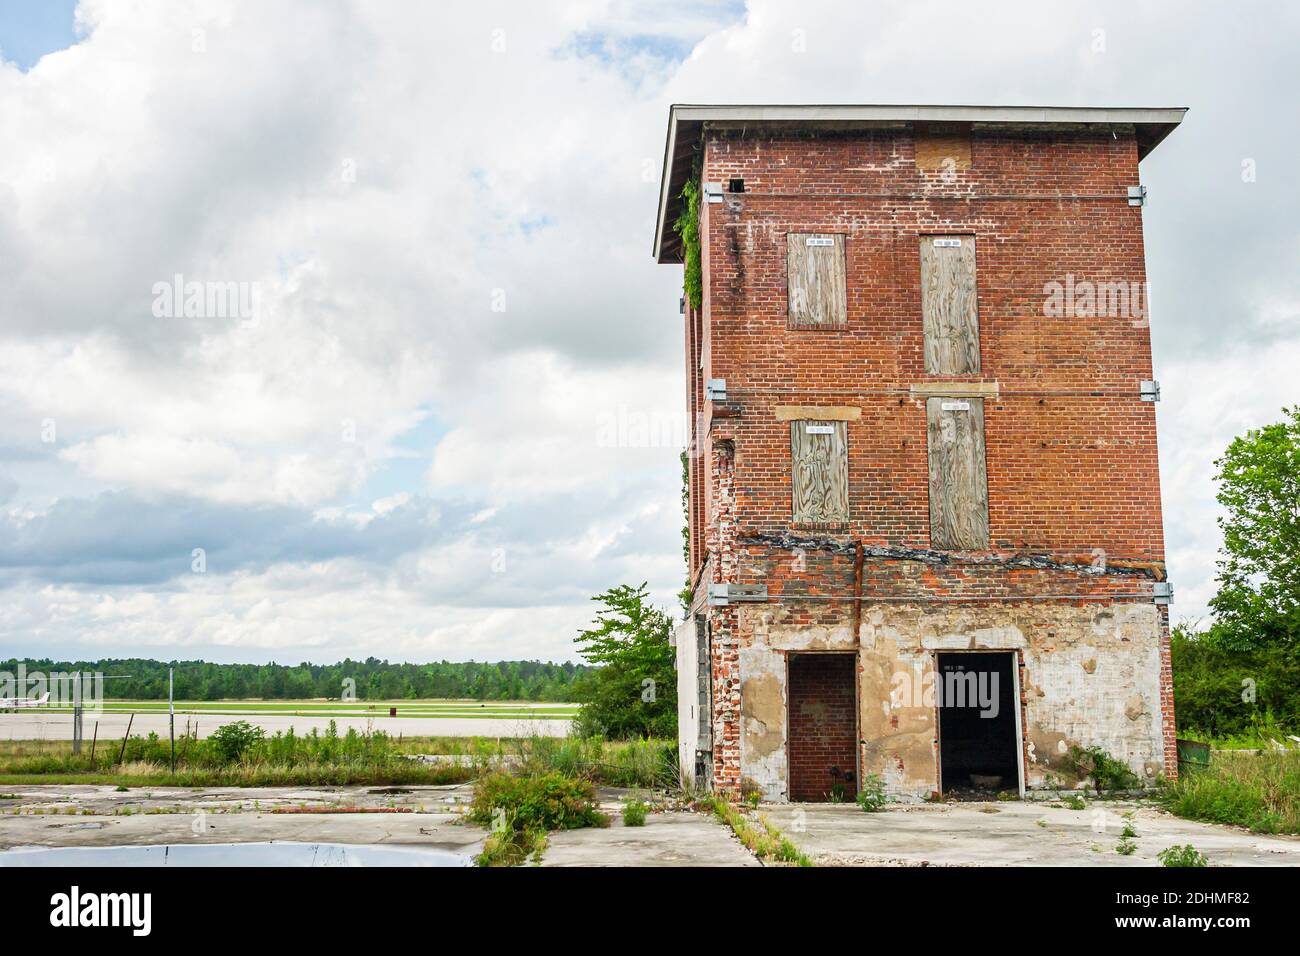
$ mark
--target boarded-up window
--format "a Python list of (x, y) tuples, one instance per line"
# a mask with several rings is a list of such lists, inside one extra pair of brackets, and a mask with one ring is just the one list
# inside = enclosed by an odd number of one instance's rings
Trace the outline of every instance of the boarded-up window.
[(848, 474), (846, 425), (844, 421), (805, 421), (791, 421), (793, 523), (804, 525), (842, 525), (848, 522)]
[(976, 281), (975, 240), (970, 236), (922, 236), (920, 249), (922, 306), (926, 371), (930, 374), (979, 374), (980, 368)]
[(788, 326), (792, 328), (843, 328), (846, 324), (846, 292), (844, 236), (828, 234), (792, 234), (787, 235)]
[(976, 398), (959, 399), (932, 397), (927, 400), (931, 548), (950, 550), (985, 549), (988, 545), (988, 503), (985, 453), (983, 400)]
[(915, 131), (915, 160), (917, 169), (951, 174), (971, 167), (971, 140), (969, 124), (917, 124)]

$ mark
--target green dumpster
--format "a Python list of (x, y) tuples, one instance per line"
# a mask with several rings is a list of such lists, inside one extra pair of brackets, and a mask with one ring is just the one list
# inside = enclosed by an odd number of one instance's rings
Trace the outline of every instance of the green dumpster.
[(1203, 769), (1209, 766), (1210, 760), (1210, 746), (1206, 743), (1191, 740), (1177, 739), (1176, 744), (1179, 769), (1180, 773), (1192, 769)]

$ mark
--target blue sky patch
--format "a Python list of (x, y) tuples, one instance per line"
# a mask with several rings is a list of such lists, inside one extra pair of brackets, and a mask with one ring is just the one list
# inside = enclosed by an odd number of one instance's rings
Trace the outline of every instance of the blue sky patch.
[(0, 58), (13, 63), (25, 72), (37, 63), (43, 55), (72, 47), (78, 40), (74, 25), (75, 0), (0, 0)]

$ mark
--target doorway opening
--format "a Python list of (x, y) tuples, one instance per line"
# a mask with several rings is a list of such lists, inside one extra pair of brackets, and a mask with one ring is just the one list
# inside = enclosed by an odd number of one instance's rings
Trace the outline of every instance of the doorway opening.
[(788, 658), (788, 725), (789, 799), (796, 801), (852, 801), (857, 795), (857, 666), (855, 653), (791, 653)]
[(1015, 652), (938, 653), (936, 691), (939, 715), (941, 787), (945, 796), (980, 798), (1006, 791), (1020, 792), (1020, 745), (1016, 658)]

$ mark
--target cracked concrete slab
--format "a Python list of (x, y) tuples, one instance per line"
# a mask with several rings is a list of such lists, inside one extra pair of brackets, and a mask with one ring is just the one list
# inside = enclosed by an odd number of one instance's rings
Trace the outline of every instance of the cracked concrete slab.
[(281, 814), (244, 812), (221, 814), (160, 813), (125, 816), (88, 815), (71, 817), (37, 815), (0, 818), (0, 850), (21, 847), (90, 847), (271, 842), (320, 843), (374, 845), (388, 844), (426, 848), (471, 856), (480, 850), (486, 833), (475, 827), (463, 825), (458, 815), (447, 813), (323, 814)]
[[(1192, 844), (1207, 857), (1211, 866), (1300, 866), (1300, 837), (1254, 834), (1242, 829), (1184, 820), (1139, 802), (1090, 802), (1083, 811), (1051, 806), (1038, 802), (1012, 802), (893, 806), (880, 813), (865, 813), (854, 805), (808, 804), (774, 804), (764, 808), (772, 822), (795, 844), (822, 865), (1049, 866), (1158, 866), (1157, 852), (1176, 844)], [(1126, 822), (1136, 830), (1134, 854), (1125, 856), (1115, 851)]]
[(670, 811), (649, 813), (644, 827), (626, 827), (615, 810), (605, 809), (615, 815), (610, 828), (573, 830), (551, 833), (540, 865), (562, 867), (591, 866), (622, 867), (663, 867), (678, 866), (701, 867), (761, 865), (736, 839), (730, 830), (708, 816), (690, 811)]
[[(282, 842), (412, 846), (472, 856), (481, 851), (486, 831), (463, 822), (463, 813), (472, 796), (472, 783), (442, 786), (197, 788), (143, 787), (121, 792), (110, 786), (9, 786), (2, 791), (10, 799), (0, 800), (0, 849), (19, 847), (93, 847), (207, 843)], [(612, 817), (611, 828), (551, 833), (543, 866), (760, 866), (729, 830), (709, 816), (685, 811), (651, 812), (644, 828), (624, 827), (621, 817), (623, 802), (633, 791), (603, 787), (599, 792), (601, 809)]]
[(462, 821), (461, 813), (472, 791), (469, 785), (393, 787), (140, 788), (121, 792), (110, 786), (12, 786), (3, 789), (8, 798), (0, 802), (0, 850), (21, 847), (92, 847), (163, 844), (236, 843), (263, 841), (415, 846), (468, 855), (477, 854), (487, 833)]
[(87, 812), (117, 815), (156, 812), (191, 812), (199, 809), (215, 812), (278, 808), (322, 809), (331, 807), (362, 808), (409, 807), (418, 810), (448, 809), (467, 805), (472, 795), (472, 783), (441, 785), (317, 787), (285, 786), (259, 787), (220, 787), (198, 788), (142, 786), (124, 790), (102, 785), (6, 785), (0, 788), (0, 820), (9, 815), (32, 813), (74, 813)]

